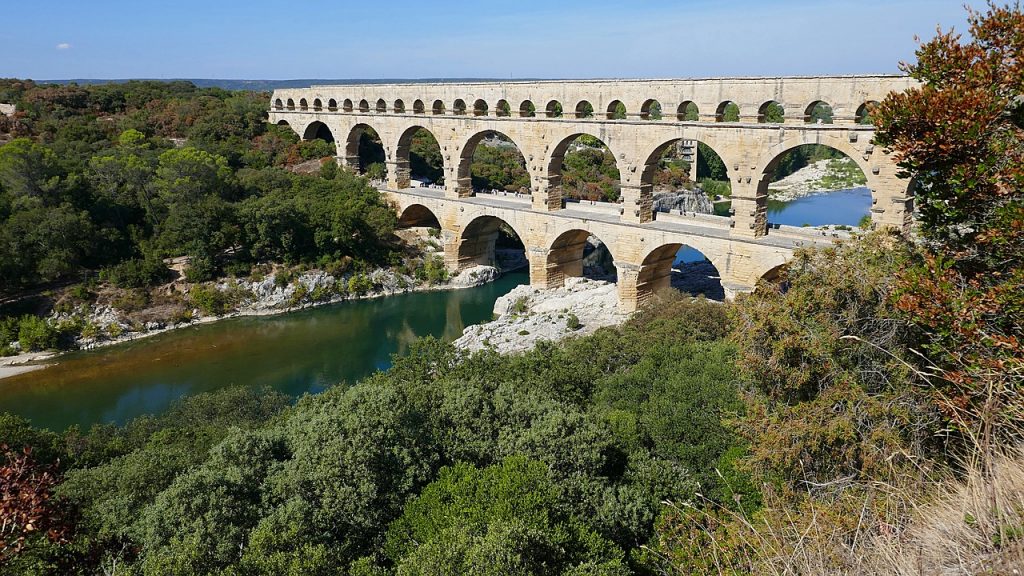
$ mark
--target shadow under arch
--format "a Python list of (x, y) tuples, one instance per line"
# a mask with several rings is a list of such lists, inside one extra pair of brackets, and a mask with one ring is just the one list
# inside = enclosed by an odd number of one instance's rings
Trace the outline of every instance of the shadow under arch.
[(440, 221), (436, 214), (427, 207), (421, 204), (412, 204), (404, 208), (399, 216), (396, 227), (399, 229), (418, 228), (432, 228), (441, 229)]
[[(479, 265), (500, 267), (500, 260), (504, 260), (507, 255), (503, 251), (513, 252), (515, 258), (525, 261), (525, 246), (522, 240), (522, 235), (510, 224), (497, 216), (483, 215), (475, 218), (462, 228), (459, 235), (458, 248), (456, 256), (457, 271), (461, 271), (467, 268)], [(503, 252), (499, 258), (498, 250)]]
[[(840, 225), (851, 227), (859, 225), (865, 217), (871, 217), (871, 209), (877, 200), (869, 184), (870, 166), (863, 160), (859, 152), (841, 137), (834, 137), (805, 143), (802, 139), (787, 140), (772, 148), (757, 172), (761, 176), (758, 185), (756, 212), (767, 228), (785, 225), (802, 227), (807, 226)], [(784, 179), (810, 164), (823, 162), (827, 180), (818, 180), (819, 185), (829, 185), (827, 190), (798, 191), (789, 185), (796, 179), (790, 179), (775, 189), (771, 185)]]
[(386, 178), (386, 155), (378, 132), (371, 125), (364, 123), (358, 123), (351, 129), (346, 139), (345, 150), (345, 160), (348, 167), (375, 180)]
[[(619, 202), (621, 183), (621, 174), (617, 160), (609, 145), (597, 136), (586, 132), (576, 132), (561, 138), (551, 151), (546, 164), (546, 176), (548, 184), (549, 206), (564, 203), (565, 199), (614, 202)], [(589, 164), (594, 170), (573, 170), (567, 173), (565, 169), (565, 159), (570, 154), (581, 154), (580, 164), (584, 166)], [(577, 150), (571, 149), (578, 141)]]
[(558, 235), (548, 249), (545, 265), (546, 284), (549, 289), (564, 286), (567, 277), (580, 277), (615, 282), (618, 277), (611, 248), (595, 235), (585, 229), (573, 228)]
[(651, 250), (645, 257), (638, 272), (637, 281), (637, 302), (639, 307), (649, 302), (661, 291), (672, 289), (694, 296), (702, 295), (713, 300), (724, 301), (725, 293), (718, 267), (698, 249), (690, 245), (681, 243), (668, 243)]
[(399, 138), (395, 148), (395, 166), (398, 189), (411, 187), (414, 179), (425, 184), (437, 184), (443, 182), (444, 165), (443, 158), (438, 140), (432, 131), (420, 125), (414, 125), (405, 129)]
[[(526, 161), (520, 146), (506, 134), (493, 130), (483, 130), (470, 136), (462, 147), (456, 169), (456, 191), (460, 197), (473, 196), (477, 188), (486, 189), (498, 189), (506, 191), (518, 192), (522, 187), (529, 189), (529, 176), (526, 170)], [(490, 174), (473, 174), (474, 157), (485, 140), (494, 140), (498, 145), (485, 147), (499, 149), (492, 153), (497, 156), (485, 163), (493, 166), (495, 161), (506, 166)], [(515, 151), (517, 158), (512, 158), (511, 149)]]
[(302, 139), (308, 141), (318, 139), (323, 140), (329, 143), (333, 143), (336, 141), (333, 133), (325, 123), (318, 121), (312, 121), (305, 129), (302, 135)]

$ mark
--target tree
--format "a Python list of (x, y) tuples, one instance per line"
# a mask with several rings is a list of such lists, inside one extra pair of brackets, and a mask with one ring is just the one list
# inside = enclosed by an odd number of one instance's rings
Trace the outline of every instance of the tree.
[(385, 551), (398, 566), (399, 574), (561, 574), (579, 564), (588, 563), (603, 567), (590, 573), (626, 574), (618, 548), (586, 528), (580, 520), (565, 516), (559, 509), (557, 492), (544, 465), (523, 457), (511, 457), (492, 467), (477, 469), (464, 463), (442, 470), (439, 478), (406, 506), (401, 517), (389, 526)]
[(784, 122), (784, 108), (778, 103), (773, 101), (767, 104), (764, 108), (762, 121), (765, 123), (780, 123)]
[(833, 124), (833, 110), (829, 104), (822, 102), (817, 102), (812, 107), (809, 113), (808, 119), (808, 123), (815, 124)]
[(53, 491), (60, 481), (57, 464), (40, 464), (33, 459), (31, 447), (25, 447), (19, 454), (4, 444), (0, 446), (0, 530), (0, 565), (15, 561), (17, 556), (50, 543), (60, 544), (67, 542), (73, 526), (53, 497)]
[(231, 171), (225, 158), (194, 148), (169, 149), (160, 155), (153, 185), (157, 194), (163, 202), (169, 205), (178, 202), (195, 202), (212, 194), (228, 200), (233, 196)]
[(917, 49), (917, 63), (901, 65), (906, 72), (922, 82), (922, 86), (888, 96), (874, 111), (878, 142), (893, 150), (905, 176), (912, 176), (921, 232), (930, 249), (918, 264), (902, 274), (899, 307), (930, 334), (930, 358), (942, 371), (932, 380), (946, 414), (966, 429), (981, 427), (984, 433), (1017, 435), (1024, 406), (1020, 399), (1020, 374), (1024, 372), (1024, 227), (1024, 17), (1020, 4), (1002, 7), (990, 3), (987, 12), (969, 12), (970, 40), (946, 31)]
[(47, 206), (60, 202), (62, 173), (52, 149), (26, 138), (18, 138), (0, 147), (0, 187), (14, 198), (25, 197), (41, 199)]
[(740, 111), (738, 105), (733, 102), (728, 102), (722, 110), (720, 122), (735, 122), (739, 121), (739, 115)]
[(695, 103), (691, 102), (687, 102), (683, 110), (683, 120), (689, 122), (699, 121), (699, 110)]

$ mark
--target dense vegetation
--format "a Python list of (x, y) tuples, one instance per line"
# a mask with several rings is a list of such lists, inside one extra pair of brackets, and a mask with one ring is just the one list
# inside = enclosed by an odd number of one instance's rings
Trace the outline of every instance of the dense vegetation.
[(0, 414), (0, 442), (6, 444), (0, 468), (0, 574), (598, 574), (1012, 574), (1024, 561), (1024, 453), (1020, 450), (1024, 348), (1024, 12), (991, 5), (987, 13), (972, 13), (970, 41), (944, 33), (918, 50), (918, 63), (906, 68), (924, 86), (888, 97), (875, 112), (879, 143), (893, 147), (903, 168), (916, 174), (920, 237), (880, 230), (827, 249), (800, 251), (775, 283), (726, 305), (678, 299), (669, 294), (623, 326), (511, 357), (482, 352), (467, 356), (436, 340), (423, 340), (389, 369), (354, 385), (297, 400), (240, 388), (186, 399), (165, 415), (86, 430), (44, 431), (14, 416)]
[(734, 346), (724, 339), (725, 313), (719, 304), (679, 301), (660, 313), (643, 315), (623, 328), (510, 358), (484, 352), (461, 360), (451, 345), (425, 340), (391, 368), (349, 388), (338, 387), (289, 407), (277, 396), (241, 389), (187, 399), (165, 416), (139, 419), (122, 428), (103, 426), (57, 434), (32, 429), (15, 417), (3, 416), (0, 437), (17, 450), (30, 443), (39, 462), (61, 461), (64, 475), (56, 490), (60, 505), (77, 511), (65, 545), (51, 545), (44, 534), (32, 534), (24, 550), (8, 563), (12, 574), (46, 573), (44, 567), (86, 573), (104, 566), (150, 574), (333, 574), (346, 565), (356, 575), (387, 569), (403, 574), (446, 573), (626, 574), (651, 563), (637, 547), (649, 540), (663, 500), (691, 500), (700, 486), (715, 493), (733, 493), (713, 470), (728, 469), (738, 441), (722, 420), (742, 409), (734, 382)]
[(197, 88), (188, 83), (135, 82), (92, 86), (39, 86), (29, 82), (0, 80), (0, 101), (16, 102), (18, 111), (13, 117), (0, 117), (0, 133), (13, 138), (0, 147), (0, 294), (8, 296), (23, 288), (82, 279), (87, 271), (109, 269), (113, 278), (133, 272), (130, 282), (146, 284), (166, 276), (158, 264), (163, 257), (189, 256), (189, 278), (205, 280), (223, 272), (224, 266), (245, 266), (269, 258), (292, 261), (353, 259), (378, 262), (386, 257), (393, 218), (374, 190), (344, 171), (330, 170), (321, 177), (295, 174), (282, 167), (334, 154), (332, 145), (320, 140), (301, 143), (291, 130), (265, 124), (266, 95)]

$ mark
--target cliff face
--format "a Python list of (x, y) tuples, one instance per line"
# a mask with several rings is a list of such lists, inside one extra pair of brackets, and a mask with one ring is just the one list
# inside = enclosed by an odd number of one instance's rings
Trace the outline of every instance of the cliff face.
[(671, 192), (659, 192), (654, 194), (654, 210), (661, 212), (679, 211), (703, 214), (710, 214), (714, 213), (712, 202), (700, 188), (689, 190), (683, 189)]

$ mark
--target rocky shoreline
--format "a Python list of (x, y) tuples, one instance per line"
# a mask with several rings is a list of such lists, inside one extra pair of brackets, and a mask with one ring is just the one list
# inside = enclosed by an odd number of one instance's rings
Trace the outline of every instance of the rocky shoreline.
[[(618, 310), (618, 293), (614, 278), (598, 279), (575, 277), (566, 279), (564, 287), (544, 290), (527, 285), (519, 286), (496, 300), (493, 311), (496, 317), (492, 322), (466, 327), (462, 336), (453, 342), (456, 347), (469, 352), (490, 349), (502, 354), (523, 352), (532, 349), (541, 341), (556, 342), (565, 338), (590, 334), (603, 327), (620, 325), (632, 315)], [(724, 293), (717, 271), (709, 261), (682, 264), (672, 272), (671, 287), (694, 297), (701, 296), (713, 301), (723, 301)], [(596, 266), (590, 270), (601, 270)]]
[[(420, 282), (408, 275), (384, 268), (374, 270), (365, 275), (373, 288), (362, 293), (336, 294), (326, 298), (309, 300), (295, 296), (323, 293), (327, 287), (350, 281), (354, 274), (338, 278), (319, 270), (306, 271), (287, 284), (278, 283), (274, 274), (260, 280), (223, 280), (202, 286), (222, 294), (247, 295), (231, 309), (221, 314), (204, 314), (196, 307), (187, 319), (175, 322), (149, 322), (140, 326), (130, 324), (123, 313), (108, 305), (92, 307), (82, 319), (80, 311), (55, 313), (49, 317), (56, 324), (69, 321), (78, 313), (77, 321), (84, 321), (96, 327), (96, 335), (77, 338), (71, 351), (95, 349), (152, 337), (169, 331), (237, 317), (275, 315), (352, 300), (369, 299), (414, 292), (473, 288), (494, 281), (504, 273), (525, 267), (525, 258), (510, 257), (506, 254), (498, 262), (499, 266), (477, 266), (466, 269), (442, 283)], [(64, 352), (27, 352), (0, 358), (0, 379), (43, 368), (58, 360)]]
[[(312, 297), (340, 284), (347, 285), (356, 275), (350, 274), (337, 278), (321, 270), (306, 271), (287, 282), (281, 282), (275, 273), (259, 279), (226, 279), (198, 286), (236, 299), (231, 309), (221, 314), (204, 314), (194, 307), (187, 320), (131, 326), (123, 313), (108, 305), (92, 307), (84, 320), (97, 327), (96, 335), (77, 339), (76, 350), (88, 350), (138, 340), (173, 330), (236, 317), (274, 315), (351, 300), (375, 298), (411, 292), (473, 288), (494, 281), (504, 273), (525, 267), (527, 263), (521, 251), (498, 251), (497, 266), (474, 266), (441, 283), (424, 282), (392, 269), (380, 268), (363, 275), (371, 288), (359, 293), (334, 294), (325, 298)], [(605, 326), (619, 325), (631, 316), (618, 310), (618, 296), (614, 276), (602, 276), (608, 264), (598, 242), (585, 258), (585, 269), (591, 278), (567, 278), (562, 288), (543, 290), (527, 285), (518, 286), (494, 303), (495, 320), (485, 324), (469, 326), (454, 343), (456, 347), (469, 352), (490, 348), (504, 354), (530, 350), (543, 340), (554, 342), (572, 336), (589, 334)], [(722, 300), (724, 296), (716, 269), (707, 261), (680, 265), (672, 274), (672, 287), (694, 296), (701, 295), (712, 300)], [(59, 352), (30, 352), (0, 359), (0, 379), (45, 367), (60, 359)], [(69, 321), (77, 312), (54, 313), (50, 319), (56, 323)]]
[[(838, 159), (827, 159), (817, 161), (806, 166), (784, 178), (769, 184), (768, 190), (770, 199), (782, 202), (789, 202), (800, 198), (855, 188), (863, 186), (865, 183), (850, 175), (851, 169), (847, 166), (853, 161)], [(854, 171), (859, 173), (859, 168), (853, 165)]]
[(492, 322), (467, 327), (460, 338), (454, 342), (456, 347), (470, 352), (487, 349), (492, 349), (504, 354), (529, 350), (542, 340), (557, 341), (569, 336), (589, 334), (602, 327), (620, 324), (630, 316), (618, 311), (617, 286), (612, 282), (582, 278), (567, 278), (564, 287), (551, 290), (543, 290), (527, 285), (518, 286), (495, 302), (494, 313), (499, 317)]

